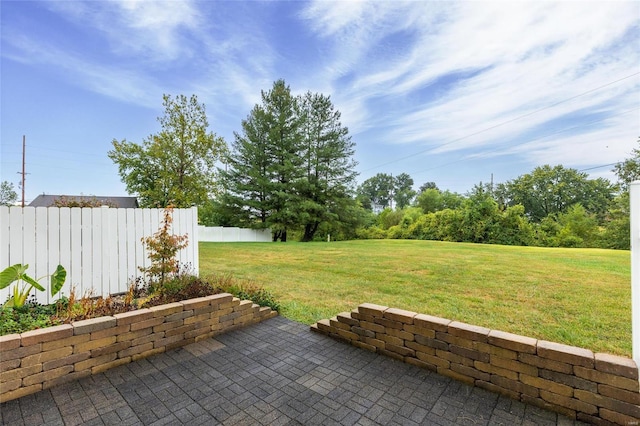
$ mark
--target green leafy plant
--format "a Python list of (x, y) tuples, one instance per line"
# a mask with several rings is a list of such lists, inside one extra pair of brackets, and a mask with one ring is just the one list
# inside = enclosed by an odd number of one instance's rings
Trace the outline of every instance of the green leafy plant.
[[(0, 289), (6, 288), (14, 282), (17, 282), (13, 289), (12, 295), (4, 305), (7, 307), (23, 307), (33, 287), (40, 291), (45, 291), (45, 289), (38, 281), (47, 276), (35, 280), (26, 274), (29, 265), (15, 264), (0, 272)], [(51, 296), (55, 296), (60, 290), (64, 284), (67, 274), (65, 269), (59, 264), (56, 269), (51, 275), (51, 284), (50, 288)], [(20, 281), (25, 282), (21, 287)]]
[(15, 333), (20, 333), (31, 330), (49, 327), (61, 324), (61, 321), (57, 320), (54, 316), (56, 310), (54, 305), (42, 305), (37, 302), (34, 295), (30, 295), (22, 307), (12, 307), (0, 306), (0, 336)]

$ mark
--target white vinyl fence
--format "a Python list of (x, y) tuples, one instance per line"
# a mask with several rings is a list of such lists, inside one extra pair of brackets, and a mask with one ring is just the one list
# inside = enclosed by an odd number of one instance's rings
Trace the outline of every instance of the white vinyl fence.
[[(49, 278), (39, 281), (48, 292), (32, 290), (40, 303), (51, 303), (63, 294), (68, 296), (71, 288), (75, 287), (76, 295), (81, 296), (92, 290), (95, 296), (105, 296), (126, 291), (131, 280), (141, 274), (138, 268), (149, 266), (146, 249), (141, 239), (157, 232), (163, 217), (163, 209), (126, 209), (102, 207), (97, 208), (19, 207), (0, 206), (0, 271), (11, 265), (20, 263), (30, 265), (27, 274), (36, 279), (51, 274), (60, 263), (67, 271), (67, 279), (61, 293), (51, 298)], [(190, 264), (193, 273), (198, 274), (198, 243), (197, 208), (174, 210), (171, 232), (176, 235), (188, 235), (188, 247), (179, 251), (177, 258), (181, 264)], [(0, 303), (4, 303), (14, 284), (0, 291)]]
[(235, 227), (209, 227), (199, 226), (198, 231), (199, 241), (206, 242), (272, 242), (272, 234), (270, 229), (264, 229), (260, 230), (254, 229), (247, 229)]
[(640, 181), (635, 181), (630, 184), (630, 220), (631, 224), (630, 228), (631, 252), (631, 285), (632, 319), (632, 357), (640, 367)]

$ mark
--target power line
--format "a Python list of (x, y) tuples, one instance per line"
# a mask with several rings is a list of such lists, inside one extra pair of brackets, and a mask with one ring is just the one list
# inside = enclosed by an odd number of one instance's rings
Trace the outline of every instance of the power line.
[(623, 163), (621, 162), (617, 162), (613, 163), (597, 166), (587, 168), (579, 170), (577, 171), (582, 172), (596, 169), (613, 166)]
[(570, 97), (547, 106), (519, 116), (467, 135), (458, 138), (437, 146), (428, 148), (400, 158), (363, 170), (362, 172), (366, 172), (372, 170), (391, 164), (408, 159), (432, 150), (440, 148), (465, 139), (494, 129), (524, 118), (538, 113), (561, 104), (567, 102), (609, 86), (620, 82), (640, 74), (640, 71), (632, 74), (581, 93), (577, 95)]

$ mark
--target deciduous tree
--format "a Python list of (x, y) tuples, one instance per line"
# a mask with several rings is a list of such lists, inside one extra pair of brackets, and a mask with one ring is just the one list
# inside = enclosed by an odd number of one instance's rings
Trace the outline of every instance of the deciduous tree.
[(389, 207), (393, 194), (394, 183), (393, 178), (390, 174), (383, 173), (379, 173), (374, 176), (364, 181), (359, 187), (357, 191), (358, 195), (370, 201), (370, 203), (377, 205), (383, 209)]
[(7, 181), (2, 181), (0, 184), (0, 205), (10, 206), (14, 204), (18, 198), (18, 196), (14, 189), (14, 184)]
[(511, 181), (505, 182), (503, 196), (507, 205), (512, 206), (519, 204), (524, 205), (526, 215), (534, 222), (539, 222), (550, 214), (566, 213), (570, 206), (580, 203), (588, 213), (595, 214), (599, 219), (603, 218), (613, 197), (613, 186), (605, 179), (601, 178), (590, 180), (587, 174), (570, 168), (566, 168), (560, 165), (553, 167), (546, 165), (534, 169), (531, 173), (523, 175)]
[(161, 128), (158, 133), (151, 135), (140, 144), (132, 142), (113, 140), (113, 149), (107, 154), (118, 166), (120, 176), (130, 194), (137, 194), (141, 207), (165, 207), (171, 205), (181, 208), (202, 204), (217, 192), (216, 164), (226, 150), (225, 140), (208, 131), (209, 124), (206, 116), (205, 105), (198, 102), (197, 98), (194, 94), (189, 98), (183, 95), (173, 98), (167, 94), (163, 96), (164, 115), (158, 118)]
[(406, 173), (402, 173), (397, 176), (395, 176), (393, 181), (394, 185), (393, 197), (396, 204), (396, 208), (402, 209), (410, 205), (416, 194), (416, 193), (413, 189), (414, 182), (410, 175)]
[[(620, 163), (616, 164), (613, 171), (615, 172), (624, 191), (627, 189), (630, 183), (636, 180), (640, 180), (640, 148), (634, 148), (632, 151), (632, 157), (627, 159)], [(640, 144), (640, 137), (637, 142)]]

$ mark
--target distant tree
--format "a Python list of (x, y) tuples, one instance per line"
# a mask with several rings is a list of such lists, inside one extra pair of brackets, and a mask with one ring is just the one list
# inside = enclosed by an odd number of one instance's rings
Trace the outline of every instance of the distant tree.
[(574, 169), (566, 168), (560, 165), (553, 167), (546, 165), (534, 169), (531, 173), (523, 175), (504, 184), (504, 202), (509, 206), (520, 204), (524, 206), (526, 215), (534, 222), (539, 222), (550, 214), (566, 213), (570, 206), (580, 203), (588, 213), (594, 214), (602, 221), (613, 196), (614, 187), (605, 179), (601, 178), (590, 180), (587, 174)]
[(217, 198), (209, 200), (200, 206), (198, 208), (198, 221), (199, 225), (212, 227), (215, 226), (225, 226), (229, 227), (238, 226), (245, 226), (245, 224), (238, 221), (236, 216), (222, 203)]
[(402, 173), (394, 177), (393, 181), (394, 187), (393, 198), (396, 204), (396, 208), (402, 209), (410, 205), (414, 198), (416, 193), (413, 189), (414, 180), (406, 173)]
[[(620, 163), (616, 164), (613, 170), (617, 176), (620, 184), (623, 190), (627, 190), (630, 183), (637, 180), (640, 180), (640, 148), (634, 148), (632, 151), (632, 157), (627, 159)], [(640, 137), (637, 142), (640, 144)]]
[(415, 205), (421, 208), (425, 214), (446, 209), (456, 209), (460, 207), (464, 200), (464, 196), (448, 191), (443, 191), (433, 188), (428, 188), (416, 197)]
[(479, 243), (486, 243), (490, 242), (491, 237), (499, 223), (499, 210), (498, 205), (492, 197), (489, 188), (482, 183), (475, 185), (466, 198), (461, 209), (463, 216), (461, 227), (463, 237), (463, 241)]
[(630, 196), (628, 191), (624, 191), (613, 200), (610, 205), (601, 239), (601, 245), (603, 248), (616, 249), (622, 249), (626, 250), (630, 249)]
[(2, 181), (0, 184), (0, 205), (9, 206), (14, 205), (18, 198), (18, 194), (15, 192), (13, 183), (6, 181)]
[(543, 219), (540, 227), (546, 232), (544, 245), (558, 247), (594, 247), (598, 246), (599, 241), (599, 231), (597, 221), (594, 215), (588, 213), (584, 207), (579, 204), (576, 204), (568, 208), (566, 212), (556, 214), (552, 214)]
[(405, 212), (401, 210), (394, 210), (390, 208), (386, 208), (378, 215), (377, 222), (379, 227), (386, 230), (392, 227), (400, 224)]
[(418, 191), (418, 195), (422, 193), (428, 189), (433, 189), (437, 190), (439, 189), (436, 184), (435, 182), (426, 182), (420, 186)]
[(374, 176), (366, 180), (358, 187), (357, 192), (360, 197), (365, 197), (369, 200), (371, 204), (375, 204), (384, 209), (390, 206), (390, 202), (392, 198), (394, 185), (394, 181), (391, 175), (383, 173), (379, 173)]
[(120, 141), (113, 139), (113, 149), (108, 152), (108, 156), (118, 167), (120, 176), (130, 194), (137, 194), (141, 207), (166, 207), (170, 205), (180, 208), (203, 204), (218, 191), (216, 176), (216, 162), (220, 160), (226, 149), (225, 140), (208, 131), (208, 123), (204, 104), (199, 104), (195, 94), (188, 98), (182, 94), (174, 98), (168, 95), (163, 96), (164, 115), (158, 118), (161, 127), (160, 131), (144, 140), (141, 145), (124, 140)]

